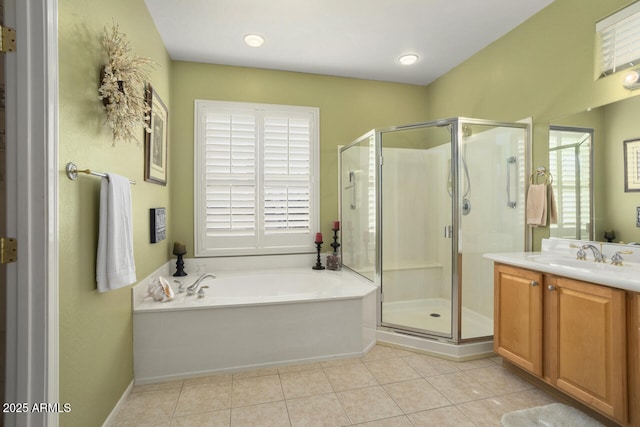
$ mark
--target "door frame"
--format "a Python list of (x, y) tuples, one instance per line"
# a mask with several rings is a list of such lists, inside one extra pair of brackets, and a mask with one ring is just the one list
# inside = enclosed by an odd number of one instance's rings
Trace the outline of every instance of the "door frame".
[[(59, 403), (58, 308), (58, 187), (58, 52), (57, 0), (4, 0), (6, 25), (17, 29), (17, 51), (6, 55), (6, 91), (7, 131), (6, 144), (7, 166), (7, 234), (18, 239), (18, 262), (7, 265), (7, 366), (6, 402), (50, 403)], [(6, 414), (6, 426), (58, 426), (58, 413)]]

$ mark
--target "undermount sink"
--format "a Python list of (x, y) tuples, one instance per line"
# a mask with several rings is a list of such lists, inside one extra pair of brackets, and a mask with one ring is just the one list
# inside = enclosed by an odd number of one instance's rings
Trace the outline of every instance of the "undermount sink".
[[(629, 269), (638, 268), (638, 266), (626, 261), (621, 265), (614, 265), (609, 263), (597, 262), (589, 259), (585, 260), (581, 260), (574, 258), (553, 255), (545, 254), (537, 254), (529, 256), (530, 259), (535, 262), (557, 267), (572, 269), (577, 269), (582, 271), (609, 272), (613, 274), (618, 273), (627, 272)], [(638, 272), (640, 275), (640, 268)]]

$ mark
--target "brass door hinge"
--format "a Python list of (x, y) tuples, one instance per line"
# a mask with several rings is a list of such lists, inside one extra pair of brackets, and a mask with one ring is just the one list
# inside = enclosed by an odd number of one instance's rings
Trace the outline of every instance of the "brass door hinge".
[(16, 49), (16, 33), (15, 29), (8, 27), (0, 25), (0, 52), (5, 53), (10, 52), (14, 52)]
[(0, 263), (3, 264), (12, 263), (17, 261), (17, 240), (14, 238), (0, 237)]

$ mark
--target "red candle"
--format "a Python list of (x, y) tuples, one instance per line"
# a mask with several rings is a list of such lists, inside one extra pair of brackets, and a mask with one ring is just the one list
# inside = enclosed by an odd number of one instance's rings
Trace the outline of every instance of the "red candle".
[(323, 241), (322, 233), (318, 232), (315, 237), (315, 243), (322, 243)]
[(337, 221), (337, 220), (333, 222), (333, 230), (340, 230), (340, 221)]

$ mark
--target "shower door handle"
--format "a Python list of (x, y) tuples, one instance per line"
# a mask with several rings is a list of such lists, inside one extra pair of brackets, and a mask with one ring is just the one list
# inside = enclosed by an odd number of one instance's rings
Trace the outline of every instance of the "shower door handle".
[(447, 238), (452, 238), (452, 226), (450, 225), (444, 227), (444, 237)]
[(507, 182), (506, 188), (507, 196), (507, 206), (511, 208), (516, 208), (517, 204), (517, 191), (512, 200), (511, 195), (511, 169), (512, 164), (515, 172), (514, 175), (517, 180), (517, 159), (515, 156), (507, 157), (507, 174), (506, 178)]

